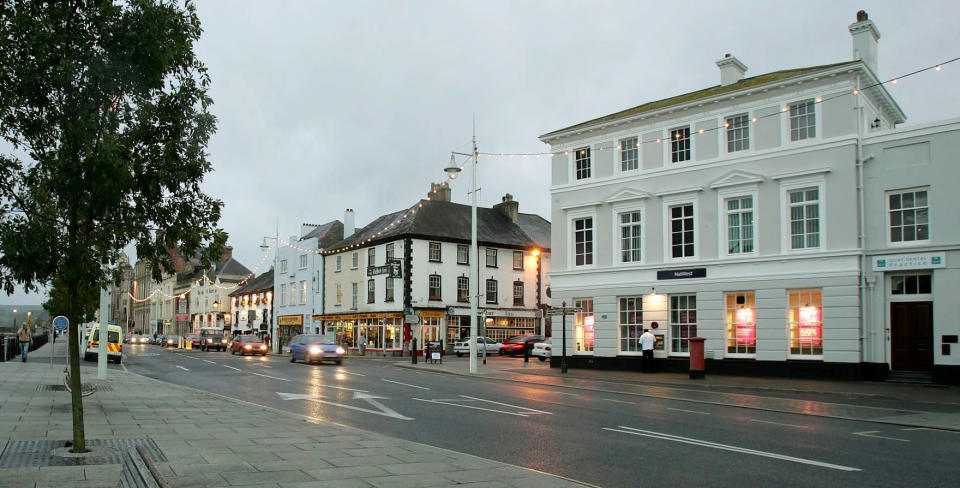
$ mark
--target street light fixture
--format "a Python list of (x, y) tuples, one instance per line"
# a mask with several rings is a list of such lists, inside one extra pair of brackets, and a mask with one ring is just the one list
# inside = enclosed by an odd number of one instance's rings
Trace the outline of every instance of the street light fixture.
[(471, 170), (471, 234), (469, 287), (470, 291), (470, 330), (471, 342), (469, 366), (469, 373), (477, 374), (478, 317), (479, 277), (477, 231), (477, 178), (478, 154), (475, 133), (472, 138), (473, 148), (472, 153), (468, 154), (452, 151), (450, 165), (444, 169), (450, 179), (454, 179), (463, 169), (457, 165), (455, 159), (455, 155), (468, 156), (472, 159)]

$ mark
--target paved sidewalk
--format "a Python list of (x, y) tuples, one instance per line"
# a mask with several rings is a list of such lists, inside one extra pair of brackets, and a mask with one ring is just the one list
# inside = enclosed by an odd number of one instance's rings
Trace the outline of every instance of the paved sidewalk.
[[(919, 427), (960, 431), (960, 388), (910, 384), (829, 381), (736, 377), (713, 375), (704, 380), (690, 380), (686, 375), (670, 373), (643, 374), (635, 372), (570, 369), (566, 375), (561, 374), (559, 368), (550, 368), (548, 363), (531, 358), (529, 364), (514, 358), (490, 357), (485, 365), (478, 365), (478, 375), (493, 379), (634, 395), (801, 414)], [(469, 359), (446, 356), (442, 364), (418, 362), (416, 366), (406, 361), (394, 363), (395, 367), (459, 375), (468, 375)]]
[[(416, 487), (439, 486), (478, 487), (574, 487), (583, 485), (527, 469), (250, 404), (162, 382), (123, 371), (111, 370), (109, 384), (113, 391), (99, 391), (84, 399), (86, 435), (88, 440), (133, 439), (152, 441), (166, 459), (157, 465), (173, 487), (222, 487), (239, 485), (273, 487)], [(21, 441), (72, 440), (70, 396), (65, 391), (38, 391), (38, 385), (61, 385), (63, 366), (51, 365), (41, 352), (27, 362), (0, 362), (0, 487), (115, 487), (122, 465), (39, 466), (11, 455)], [(97, 384), (94, 367), (83, 367), (83, 382)]]

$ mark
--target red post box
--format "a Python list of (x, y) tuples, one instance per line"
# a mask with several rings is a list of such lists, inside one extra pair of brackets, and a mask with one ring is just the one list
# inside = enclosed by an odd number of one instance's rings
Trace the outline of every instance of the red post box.
[(705, 378), (705, 361), (704, 344), (705, 338), (699, 337), (693, 337), (689, 339), (689, 352), (690, 356), (689, 375), (690, 379), (701, 379)]

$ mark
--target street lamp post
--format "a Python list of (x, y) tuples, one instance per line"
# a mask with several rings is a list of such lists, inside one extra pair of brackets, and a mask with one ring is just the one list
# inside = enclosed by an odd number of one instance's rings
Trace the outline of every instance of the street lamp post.
[(14, 330), (17, 331), (17, 315), (16, 315), (18, 311), (15, 307), (13, 310), (12, 308), (13, 317), (14, 321), (13, 326), (14, 326)]
[(477, 231), (477, 176), (478, 154), (475, 133), (472, 140), (473, 150), (471, 154), (451, 152), (451, 165), (444, 169), (452, 180), (462, 169), (454, 163), (455, 154), (470, 156), (472, 161), (471, 168), (471, 236), (470, 259), (470, 309), (471, 325), (470, 329), (471, 343), (469, 365), (469, 371), (472, 375), (477, 373), (478, 318), (479, 277)]
[(266, 239), (274, 239), (276, 248), (274, 251), (275, 259), (273, 270), (274, 282), (273, 290), (274, 294), (271, 298), (271, 325), (274, 329), (274, 334), (271, 339), (277, 344), (277, 354), (282, 353), (279, 338), (279, 325), (273, 325), (277, 324), (276, 309), (276, 296), (279, 273), (278, 263), (279, 253), (279, 228), (277, 224), (276, 236), (265, 236), (260, 247), (264, 253), (270, 248), (266, 243)]

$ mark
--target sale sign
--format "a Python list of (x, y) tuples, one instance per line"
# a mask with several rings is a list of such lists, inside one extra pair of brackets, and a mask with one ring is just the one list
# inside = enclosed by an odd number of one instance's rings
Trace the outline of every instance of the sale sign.
[(755, 313), (754, 308), (742, 308), (736, 310), (735, 316), (736, 336), (736, 342), (741, 343), (754, 344), (756, 340)]
[(808, 306), (799, 308), (799, 342), (802, 344), (821, 344), (822, 340), (822, 335), (821, 308)]

